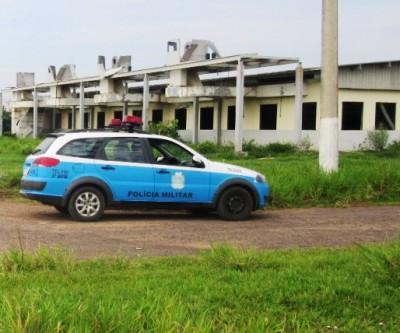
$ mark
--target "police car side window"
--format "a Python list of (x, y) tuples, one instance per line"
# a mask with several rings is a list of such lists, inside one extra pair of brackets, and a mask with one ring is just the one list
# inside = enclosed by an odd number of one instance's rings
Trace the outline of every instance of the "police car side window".
[(141, 142), (139, 138), (112, 138), (105, 144), (104, 149), (103, 156), (105, 160), (118, 161), (136, 163), (144, 163), (145, 161), (144, 153), (142, 147)]
[(148, 139), (151, 146), (154, 159), (157, 164), (168, 165), (184, 166), (189, 167), (204, 167), (193, 162), (193, 154), (188, 151), (179, 145), (173, 142), (167, 140), (159, 139)]
[(102, 139), (98, 138), (87, 138), (85, 139), (81, 139), (73, 140), (64, 145), (58, 152), (59, 155), (69, 156), (81, 158), (94, 158), (99, 147), (101, 143)]

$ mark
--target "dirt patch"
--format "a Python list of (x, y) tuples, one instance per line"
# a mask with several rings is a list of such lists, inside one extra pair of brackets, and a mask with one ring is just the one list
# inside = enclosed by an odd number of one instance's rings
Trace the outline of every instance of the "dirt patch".
[(236, 222), (221, 221), (216, 215), (202, 216), (195, 216), (187, 212), (143, 211), (108, 211), (100, 222), (92, 223), (84, 223), (76, 222), (61, 214), (51, 207), (26, 201), (12, 201), (3, 198), (0, 202), (0, 252), (23, 245), (25, 249), (35, 250), (40, 244), (51, 247), (57, 245), (72, 251), (77, 259), (91, 258), (120, 253), (130, 257), (143, 256), (185, 255), (197, 254), (200, 250), (210, 248), (211, 242), (225, 242), (246, 247), (255, 246), (260, 249), (323, 246), (345, 246), (359, 243), (382, 242), (389, 238), (396, 238), (400, 229), (400, 206), (333, 208), (293, 209), (277, 210), (269, 209), (254, 213), (250, 221)]

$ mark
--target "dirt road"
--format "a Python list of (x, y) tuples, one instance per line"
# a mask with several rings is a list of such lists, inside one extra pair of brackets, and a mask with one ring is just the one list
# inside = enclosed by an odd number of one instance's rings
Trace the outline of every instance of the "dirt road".
[(225, 242), (246, 247), (255, 246), (260, 249), (320, 246), (344, 246), (358, 243), (383, 242), (387, 237), (396, 238), (400, 230), (400, 206), (336, 208), (291, 209), (279, 210), (268, 209), (254, 213), (251, 220), (243, 222), (229, 222), (220, 220), (215, 214), (204, 217), (194, 216), (186, 212), (107, 211), (102, 221), (95, 223), (80, 223), (58, 213), (54, 208), (26, 201), (13, 201), (2, 199), (0, 203), (0, 252), (22, 245), (26, 249), (35, 249), (41, 244), (51, 247), (57, 245), (72, 251), (76, 259), (92, 258), (121, 253), (129, 257), (144, 256), (183, 255), (196, 254), (199, 250), (209, 248), (211, 242)]

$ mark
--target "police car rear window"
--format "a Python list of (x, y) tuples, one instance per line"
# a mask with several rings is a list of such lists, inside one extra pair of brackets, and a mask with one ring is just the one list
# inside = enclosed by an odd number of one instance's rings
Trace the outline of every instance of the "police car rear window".
[(52, 143), (58, 138), (54, 136), (51, 136), (47, 137), (33, 150), (31, 154), (34, 155), (44, 154), (52, 144)]
[(83, 139), (77, 139), (69, 142), (62, 147), (58, 152), (59, 155), (69, 156), (81, 158), (94, 158), (101, 143), (103, 139), (101, 138), (87, 138)]

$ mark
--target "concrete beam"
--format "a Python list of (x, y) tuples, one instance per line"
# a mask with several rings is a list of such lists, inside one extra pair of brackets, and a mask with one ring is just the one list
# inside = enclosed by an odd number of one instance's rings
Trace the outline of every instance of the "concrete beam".
[(200, 86), (192, 87), (175, 87), (169, 86), (171, 87), (167, 87), (165, 93), (167, 98), (174, 97), (180, 98), (191, 97), (231, 97), (235, 96), (235, 87), (224, 87), (204, 86), (198, 87)]

